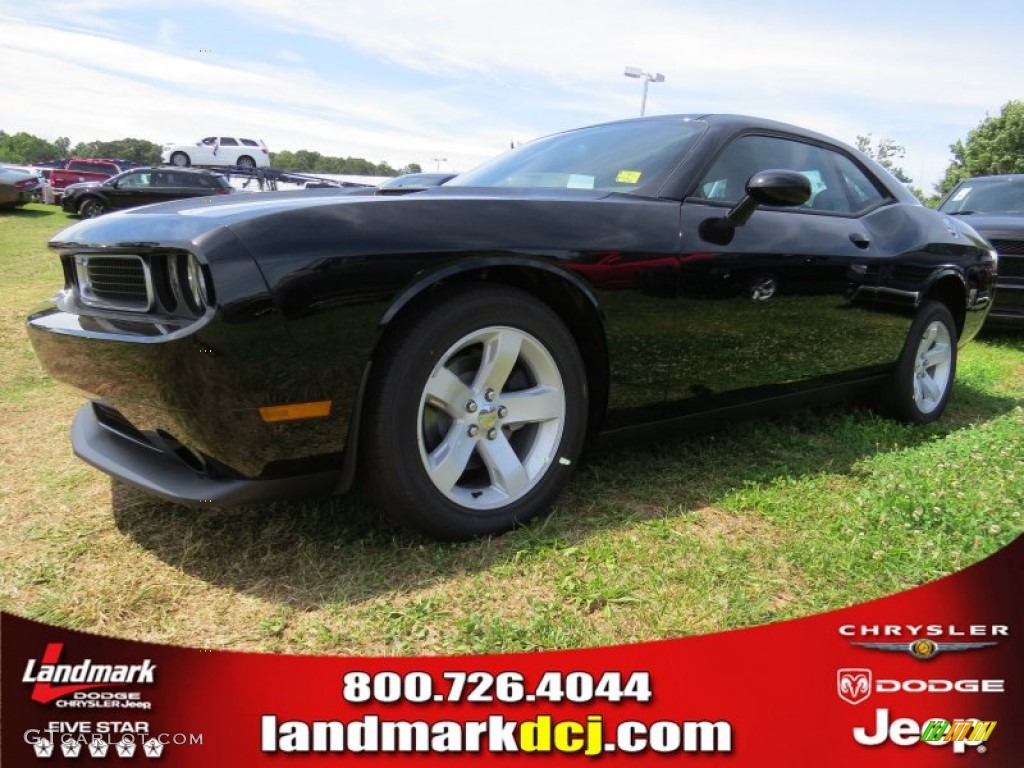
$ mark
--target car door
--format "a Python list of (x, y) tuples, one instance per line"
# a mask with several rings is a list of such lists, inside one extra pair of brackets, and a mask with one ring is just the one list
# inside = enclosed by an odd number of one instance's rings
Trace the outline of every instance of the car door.
[(239, 144), (237, 139), (230, 137), (220, 137), (217, 155), (217, 161), (212, 164), (228, 166), (236, 165), (240, 152)]
[(110, 210), (117, 210), (146, 204), (149, 200), (150, 172), (147, 170), (123, 174), (114, 181), (104, 185), (104, 191)]
[[(737, 137), (727, 144), (705, 171), (681, 207), (682, 251), (679, 270), (679, 331), (687, 340), (674, 362), (670, 395), (674, 400), (706, 399), (721, 395), (755, 398), (772, 393), (781, 385), (798, 385), (888, 363), (896, 356), (886, 333), (884, 344), (871, 342), (879, 318), (871, 305), (851, 300), (854, 295), (873, 295), (855, 290), (866, 280), (877, 279), (879, 251), (864, 217), (889, 201), (883, 186), (840, 149), (789, 136), (748, 134)], [(758, 171), (775, 168), (799, 171), (810, 180), (811, 196), (803, 206), (792, 208), (759, 208), (744, 225), (736, 227), (728, 238), (716, 237), (707, 223), (719, 220), (745, 193), (746, 182)]]
[(189, 150), (192, 165), (210, 165), (216, 163), (217, 159), (216, 155), (219, 147), (219, 137), (205, 137), (194, 147)]

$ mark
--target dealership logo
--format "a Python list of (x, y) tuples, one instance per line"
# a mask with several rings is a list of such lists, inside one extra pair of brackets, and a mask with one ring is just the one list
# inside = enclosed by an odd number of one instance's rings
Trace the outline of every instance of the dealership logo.
[(878, 642), (851, 642), (851, 645), (880, 651), (905, 652), (919, 660), (928, 660), (933, 658), (941, 652), (962, 651), (973, 650), (997, 645), (997, 642), (944, 642), (940, 643), (926, 638), (921, 638), (908, 643)]
[(873, 693), (1005, 693), (1005, 683), (1004, 679), (942, 679), (938, 678), (920, 679), (875, 679), (871, 669), (863, 668), (842, 668), (837, 670), (837, 694), (843, 700), (855, 705), (863, 702)]
[(863, 668), (844, 668), (837, 671), (837, 692), (840, 698), (854, 705), (861, 703), (869, 697), (872, 691), (872, 670)]
[(953, 754), (964, 754), (969, 746), (980, 753), (987, 751), (986, 744), (998, 721), (987, 721), (974, 718), (963, 718), (951, 721), (939, 718), (930, 718), (921, 723), (910, 718), (899, 718), (889, 723), (889, 709), (881, 708), (876, 710), (873, 732), (869, 733), (866, 727), (854, 727), (852, 732), (854, 740), (859, 744), (867, 746), (876, 746), (889, 742), (897, 746), (908, 747), (924, 744), (939, 747), (952, 745)]
[[(59, 663), (63, 648), (63, 643), (51, 643), (46, 646), (41, 660), (29, 659), (21, 681), (33, 684), (31, 699), (42, 704), (47, 704), (67, 696), (76, 695), (85, 705), (91, 700), (98, 698), (96, 694), (82, 695), (87, 691), (102, 688), (131, 685), (153, 684), (156, 666), (150, 659), (146, 659), (140, 664), (96, 664), (90, 658), (76, 664)], [(121, 701), (115, 696), (109, 694), (106, 698), (115, 706), (129, 705), (133, 702)]]
[[(969, 651), (997, 645), (995, 638), (1009, 637), (1008, 625), (959, 625), (919, 624), (891, 625), (871, 624), (859, 625), (847, 624), (839, 626), (839, 635), (857, 640), (851, 640), (851, 645), (873, 650), (906, 653), (919, 660), (929, 660), (944, 652)], [(867, 638), (893, 638), (885, 641), (874, 641)]]

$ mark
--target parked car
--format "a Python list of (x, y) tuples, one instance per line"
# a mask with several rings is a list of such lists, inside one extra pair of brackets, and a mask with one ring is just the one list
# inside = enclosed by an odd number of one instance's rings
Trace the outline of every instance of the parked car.
[(53, 190), (55, 197), (59, 199), (63, 194), (65, 188), (72, 184), (94, 181), (101, 181), (122, 172), (126, 168), (113, 160), (84, 158), (70, 158), (63, 168), (54, 168), (50, 171), (48, 181), (50, 186)]
[(0, 167), (0, 207), (7, 208), (17, 207), (38, 199), (40, 184), (40, 179), (32, 172), (20, 169)]
[(84, 218), (90, 218), (106, 212), (178, 199), (227, 194), (234, 190), (224, 176), (215, 172), (202, 169), (151, 167), (140, 167), (100, 182), (89, 182), (67, 186), (61, 201), (62, 208), (69, 213), (77, 213)]
[(938, 207), (939, 211), (954, 216), (964, 217), (972, 227), (989, 240), (999, 255), (996, 298), (987, 322), (990, 327), (1024, 328), (1024, 174), (972, 177), (961, 182), (945, 196)]
[[(318, 189), (209, 202), (179, 201), (78, 223), (50, 240), (64, 264), (65, 285), (48, 306), (27, 319), (34, 350), (52, 376), (93, 394), (71, 427), (74, 451), (87, 462), (151, 494), (189, 504), (219, 506), (347, 490), (358, 478), (396, 520), (436, 537), (454, 540), (502, 532), (547, 510), (579, 462), (585, 443), (664, 434), (845, 396), (868, 395), (896, 418), (922, 424), (940, 418), (952, 390), (958, 347), (976, 336), (994, 293), (995, 251), (963, 220), (925, 208), (891, 174), (850, 146), (783, 123), (738, 116), (659, 116), (598, 125), (539, 139), (436, 188), (393, 199)], [(780, 279), (816, 264), (823, 275), (815, 290), (758, 301), (731, 292), (695, 290), (712, 268), (739, 269), (769, 259)], [(605, 265), (614, 253), (615, 279), (593, 280), (590, 265)]]
[(165, 144), (161, 156), (162, 162), (182, 167), (193, 165), (220, 167), (241, 167), (252, 168), (269, 166), (270, 162), (268, 149), (262, 140), (230, 137), (207, 137), (193, 144)]
[(382, 183), (377, 187), (376, 194), (385, 195), (395, 195), (406, 194), (424, 189), (442, 185), (454, 178), (456, 174), (444, 173), (411, 173), (397, 176)]

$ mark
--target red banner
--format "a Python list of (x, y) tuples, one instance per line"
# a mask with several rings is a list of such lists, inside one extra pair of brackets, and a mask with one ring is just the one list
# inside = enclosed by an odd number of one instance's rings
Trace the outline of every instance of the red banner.
[(643, 644), (522, 655), (382, 658), (278, 656), (169, 647), (94, 636), (3, 614), (0, 618), (2, 675), (2, 765), (15, 767), (52, 764), (201, 766), (330, 765), (357, 761), (376, 765), (455, 764), (484, 759), (488, 765), (596, 759), (600, 765), (647, 765), (691, 760), (742, 766), (981, 766), (1005, 768), (1024, 766), (1024, 663), (1020, 590), (1024, 580), (1024, 536), (987, 560), (945, 579), (880, 600), (808, 618), (737, 631)]

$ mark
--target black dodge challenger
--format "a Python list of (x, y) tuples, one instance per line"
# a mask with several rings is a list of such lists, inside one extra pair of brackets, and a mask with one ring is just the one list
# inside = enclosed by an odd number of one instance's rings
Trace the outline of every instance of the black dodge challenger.
[(925, 208), (882, 168), (849, 146), (792, 126), (744, 116), (657, 116), (593, 126), (537, 140), (434, 189), (400, 197), (355, 197), (324, 189), (163, 204), (80, 222), (52, 238), (66, 275), (63, 290), (27, 320), (32, 344), (51, 375), (91, 394), (71, 428), (74, 451), (87, 462), (147, 492), (175, 501), (216, 506), (347, 490), (358, 477), (395, 519), (438, 538), (459, 539), (503, 531), (545, 510), (565, 484), (587, 441), (684, 430), (866, 390), (892, 416), (921, 424), (939, 418), (951, 393), (958, 347), (975, 336), (992, 302), (997, 255), (966, 222)]

